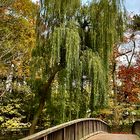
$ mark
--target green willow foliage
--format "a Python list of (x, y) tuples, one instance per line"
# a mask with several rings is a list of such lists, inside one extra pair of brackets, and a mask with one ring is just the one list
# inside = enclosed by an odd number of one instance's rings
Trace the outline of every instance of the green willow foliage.
[[(48, 109), (47, 108), (48, 112), (54, 107), (62, 113), (57, 114), (57, 118), (62, 122), (73, 119), (86, 116), (89, 109), (91, 116), (98, 109), (105, 106), (107, 103), (107, 96), (109, 89), (108, 82), (109, 63), (113, 48), (113, 44), (119, 41), (122, 35), (123, 29), (123, 5), (121, 0), (94, 0), (88, 5), (82, 5), (80, 0), (41, 0), (40, 6), (40, 10), (38, 14), (37, 27), (37, 46), (33, 49), (32, 56), (32, 81), (33, 87), (39, 95), (43, 95), (40, 92), (41, 86), (44, 85), (56, 67), (62, 67), (55, 76), (54, 81), (51, 85), (50, 89), (51, 92), (48, 100), (50, 105)], [(46, 30), (42, 30), (44, 26)], [(50, 118), (52, 117), (50, 112)]]

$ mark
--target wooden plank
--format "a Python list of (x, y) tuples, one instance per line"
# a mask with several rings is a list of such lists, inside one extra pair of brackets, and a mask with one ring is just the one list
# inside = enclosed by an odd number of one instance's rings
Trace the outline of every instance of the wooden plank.
[(129, 134), (97, 134), (99, 135), (94, 135), (94, 136), (87, 139), (88, 140), (139, 140), (138, 136)]

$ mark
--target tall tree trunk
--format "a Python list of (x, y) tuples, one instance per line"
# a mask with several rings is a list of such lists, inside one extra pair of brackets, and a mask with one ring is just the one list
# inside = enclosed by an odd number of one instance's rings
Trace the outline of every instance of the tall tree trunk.
[(33, 134), (35, 132), (35, 128), (37, 124), (39, 117), (44, 107), (45, 103), (45, 98), (42, 97), (39, 102), (39, 106), (35, 115), (34, 115), (32, 123), (29, 131), (29, 135)]
[(58, 72), (63, 68), (59, 65), (58, 65), (53, 68), (52, 69), (52, 73), (51, 73), (49, 78), (47, 82), (48, 83), (46, 83), (42, 86), (42, 90), (40, 91), (41, 93), (41, 97), (39, 101), (39, 106), (36, 113), (34, 115), (32, 123), (29, 131), (29, 135), (33, 134), (35, 132), (35, 128), (37, 124), (39, 117), (45, 105), (47, 94), (49, 94), (49, 90), (52, 82), (53, 82), (54, 79), (56, 74), (58, 73), (56, 72)]

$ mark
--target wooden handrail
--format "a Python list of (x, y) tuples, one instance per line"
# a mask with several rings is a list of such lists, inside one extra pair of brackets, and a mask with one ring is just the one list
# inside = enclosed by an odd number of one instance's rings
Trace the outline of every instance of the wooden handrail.
[(29, 136), (22, 139), (21, 140), (54, 140), (83, 140), (88, 137), (94, 134), (95, 133), (103, 131), (104, 132), (109, 132), (110, 130), (110, 126), (109, 128), (108, 124), (103, 121), (99, 119), (91, 118), (85, 118), (83, 119), (79, 119), (64, 123), (56, 126), (39, 132)]

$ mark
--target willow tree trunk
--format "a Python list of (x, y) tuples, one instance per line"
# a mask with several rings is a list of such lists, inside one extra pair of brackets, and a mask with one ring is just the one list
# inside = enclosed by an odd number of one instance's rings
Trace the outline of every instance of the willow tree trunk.
[(35, 115), (34, 115), (32, 123), (30, 128), (29, 135), (33, 134), (35, 132), (35, 128), (37, 124), (39, 117), (44, 107), (45, 103), (45, 98), (43, 97), (42, 96), (39, 102), (39, 106)]
[(51, 74), (50, 75), (49, 79), (48, 79), (47, 83), (46, 83), (42, 86), (42, 90), (39, 92), (41, 92), (41, 96), (39, 102), (39, 106), (35, 114), (34, 115), (32, 123), (29, 131), (29, 135), (33, 134), (35, 132), (35, 128), (39, 119), (39, 115), (40, 116), (45, 105), (46, 100), (47, 96), (50, 97), (46, 94), (50, 94), (50, 87), (54, 79), (56, 74), (58, 73), (56, 72), (58, 72), (63, 68), (59, 65), (55, 67), (54, 67)]

